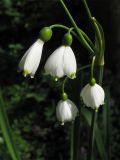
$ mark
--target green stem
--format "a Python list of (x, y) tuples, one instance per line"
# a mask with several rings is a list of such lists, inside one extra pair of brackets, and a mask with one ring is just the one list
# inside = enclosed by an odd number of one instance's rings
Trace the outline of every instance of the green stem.
[(102, 46), (103, 48), (102, 40), (102, 36), (98, 25), (96, 21), (95, 17), (93, 17), (92, 20), (94, 28), (98, 41), (100, 49), (100, 53), (101, 55)]
[(91, 64), (87, 65), (86, 65), (82, 67), (78, 68), (77, 73), (78, 73), (83, 70), (88, 68), (91, 67)]
[(0, 125), (3, 135), (3, 136), (5, 140), (10, 154), (11, 154), (12, 160), (20, 160), (20, 158), (16, 147), (13, 140), (11, 130), (8, 119), (6, 114), (5, 110), (4, 106), (5, 108), (4, 102), (2, 98), (1, 93), (0, 94)]
[(62, 28), (66, 30), (69, 30), (70, 28), (62, 24), (54, 24), (50, 26), (51, 29), (56, 28)]
[[(96, 51), (94, 52), (97, 52), (95, 47), (91, 40), (83, 30), (79, 28), (79, 30), (84, 38), (87, 42), (92, 48), (94, 50)], [(56, 28), (62, 28), (66, 30), (69, 30), (70, 28), (64, 25), (60, 24), (55, 24), (50, 26), (51, 29)], [(73, 31), (70, 32), (79, 40), (77, 41), (80, 41), (81, 43), (81, 41), (78, 35)]]
[(79, 28), (73, 18), (65, 4), (63, 0), (60, 0), (60, 2), (62, 5), (65, 11), (69, 18), (77, 33), (79, 37), (80, 42), (81, 42), (88, 51), (92, 54), (94, 54), (94, 51), (88, 43), (80, 31)]
[(105, 65), (100, 65), (99, 68), (99, 85), (102, 85), (103, 78), (104, 66)]
[(94, 77), (94, 69), (95, 59), (95, 55), (92, 60), (91, 71), (91, 81)]
[(62, 94), (66, 93), (65, 92), (65, 85), (67, 81), (69, 78), (70, 77), (66, 77), (63, 82), (62, 87)]
[(95, 125), (97, 114), (96, 110), (93, 110), (92, 120), (91, 123), (91, 127), (90, 136), (89, 145), (88, 156), (88, 160), (92, 160), (93, 153), (94, 141)]
[(105, 104), (104, 112), (106, 112), (105, 117), (106, 125), (105, 129), (106, 127), (106, 131), (105, 134), (106, 132), (105, 138), (105, 142), (107, 149), (107, 160), (110, 160), (110, 132), (111, 134), (110, 129), (110, 123), (111, 125), (110, 120), (110, 109), (109, 100), (110, 98), (109, 91), (106, 91), (106, 96), (107, 94), (106, 99), (106, 106)]
[(71, 142), (70, 146), (71, 144), (70, 148), (71, 152), (70, 153), (70, 160), (73, 160), (74, 150), (74, 123), (72, 123), (71, 128)]
[(96, 54), (98, 52), (95, 46), (91, 40), (83, 30), (79, 28), (79, 29), (81, 33), (84, 37), (85, 39), (89, 44), (95, 52)]
[(86, 0), (83, 0), (84, 5), (88, 16), (90, 20), (92, 17), (92, 15), (88, 6)]
[[(99, 47), (101, 53), (101, 51), (103, 46), (101, 45), (103, 45), (102, 42), (102, 35), (101, 35), (97, 20), (96, 21), (95, 17), (93, 17), (91, 13), (87, 3), (86, 0), (83, 0), (84, 5), (89, 19), (94, 30), (98, 40), (100, 47), (99, 45), (100, 49)], [(95, 51), (97, 53), (99, 53), (97, 48), (95, 47), (96, 48)]]
[[(76, 118), (74, 124), (74, 130), (73, 143), (74, 141), (73, 146), (73, 160), (78, 160), (80, 156), (80, 116), (79, 116), (77, 117)], [(82, 111), (79, 110), (79, 114), (82, 114), (80, 112)]]

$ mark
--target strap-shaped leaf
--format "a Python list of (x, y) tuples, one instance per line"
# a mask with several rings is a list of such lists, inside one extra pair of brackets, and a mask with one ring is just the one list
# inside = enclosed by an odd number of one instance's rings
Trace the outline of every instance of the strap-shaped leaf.
[(106, 88), (105, 91), (106, 98), (105, 99), (105, 103), (103, 109), (103, 122), (104, 136), (104, 142), (106, 147), (107, 153), (106, 151), (107, 156), (107, 160), (111, 159), (110, 158), (110, 135), (111, 131), (110, 133), (111, 129), (110, 130), (111, 126), (111, 122), (110, 113), (111, 115), (110, 110), (111, 112), (110, 107), (110, 103), (109, 105), (110, 101), (109, 102), (110, 98), (110, 93), (108, 88)]
[(17, 149), (13, 140), (11, 130), (8, 119), (6, 113), (5, 108), (5, 104), (1, 94), (0, 92), (0, 127), (4, 138), (10, 154), (12, 158), (12, 160), (20, 160), (20, 159)]
[[(95, 125), (95, 139), (99, 153), (99, 154), (101, 158), (101, 160), (106, 160), (106, 154), (104, 145), (103, 140), (101, 135), (100, 130), (98, 127), (97, 122)], [(92, 115), (90, 111), (84, 107), (82, 107), (81, 110), (82, 115), (83, 115), (87, 122), (90, 127), (91, 123)]]

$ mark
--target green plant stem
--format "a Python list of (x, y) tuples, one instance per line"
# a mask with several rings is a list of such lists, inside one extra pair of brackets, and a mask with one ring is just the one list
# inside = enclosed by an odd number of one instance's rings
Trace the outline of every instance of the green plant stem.
[[(79, 116), (77, 117), (76, 118), (74, 124), (74, 130), (73, 143), (74, 141), (73, 146), (73, 160), (78, 160), (80, 155), (80, 118), (82, 117)], [(81, 114), (81, 110), (79, 110), (79, 114)]]
[(95, 126), (97, 113), (96, 110), (93, 110), (92, 120), (91, 123), (91, 127), (90, 136), (89, 145), (88, 156), (88, 160), (92, 160), (93, 153), (94, 141), (94, 140)]
[(98, 66), (99, 68), (99, 85), (102, 85), (103, 77), (104, 69), (104, 65), (100, 65)]
[(74, 150), (74, 123), (72, 123), (71, 128), (71, 141), (70, 146), (71, 144), (70, 149), (70, 160), (73, 160)]
[[(92, 41), (91, 40), (83, 30), (79, 28), (79, 30), (84, 38), (87, 42), (92, 48), (94, 50), (97, 52), (95, 47)], [(71, 29), (70, 28), (62, 24), (55, 24), (50, 26), (51, 29), (56, 28), (61, 28), (67, 30)], [(73, 31), (70, 32), (77, 38), (77, 40), (81, 42), (81, 41), (78, 35)], [(73, 27), (72, 26), (72, 28), (73, 28)]]
[(1, 93), (0, 94), (0, 125), (3, 135), (4, 138), (6, 142), (9, 152), (11, 156), (12, 160), (20, 160), (20, 158), (16, 147), (13, 140), (11, 130), (7, 116), (4, 108), (5, 107), (4, 102), (2, 98)]
[(91, 71), (91, 81), (94, 77), (94, 69), (95, 59), (95, 55), (92, 60)]
[(103, 47), (102, 40), (102, 35), (101, 35), (99, 27), (95, 18), (93, 16), (92, 18), (91, 21), (92, 19), (94, 29), (98, 40), (100, 52), (101, 55), (101, 51)]
[(65, 85), (67, 81), (69, 78), (70, 77), (65, 77), (65, 78), (62, 85), (62, 94), (66, 93), (65, 92)]
[[(99, 41), (100, 46), (101, 44), (101, 37), (100, 36), (102, 35), (99, 34), (99, 30), (98, 26), (95, 21), (97, 20), (93, 17), (89, 8), (86, 0), (83, 0), (84, 8), (85, 6), (86, 12), (87, 14), (91, 24), (96, 34)], [(96, 47), (95, 45), (95, 52), (98, 53), (99, 53), (97, 48)]]
[(110, 123), (111, 125), (110, 120), (110, 109), (109, 100), (110, 98), (109, 91), (106, 91), (107, 96), (106, 99), (106, 103), (105, 107), (107, 108), (104, 108), (104, 112), (106, 112), (105, 118), (106, 118), (105, 122), (106, 120), (106, 140), (107, 154), (107, 160), (110, 160), (110, 132), (111, 134), (110, 129)]
[(62, 7), (63, 7), (71, 22), (74, 27), (74, 28), (76, 31), (79, 37), (79, 39), (81, 43), (81, 45), (82, 43), (84, 47), (92, 54), (94, 54), (94, 51), (85, 39), (81, 33), (78, 26), (77, 25), (69, 11), (65, 4), (63, 0), (60, 0), (61, 5), (62, 3)]
[(88, 6), (86, 0), (83, 0), (84, 5), (88, 16), (89, 18), (90, 20), (92, 16), (92, 15)]
[(78, 68), (77, 73), (77, 74), (81, 71), (90, 67), (91, 67), (91, 64), (87, 65), (86, 65), (82, 67)]
[(98, 52), (95, 46), (91, 40), (83, 30), (79, 28), (79, 29), (81, 33), (84, 37), (85, 39), (92, 48), (96, 54)]

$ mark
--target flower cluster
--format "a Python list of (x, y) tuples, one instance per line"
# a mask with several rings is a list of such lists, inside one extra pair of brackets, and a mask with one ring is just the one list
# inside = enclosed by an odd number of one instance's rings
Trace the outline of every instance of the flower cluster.
[[(76, 68), (77, 70), (76, 59), (74, 53), (71, 47), (70, 46), (72, 42), (70, 41), (73, 41), (66, 38), (67, 36), (70, 37), (71, 35), (67, 33), (64, 37), (64, 44), (62, 45), (53, 52), (49, 57), (46, 63), (44, 68), (45, 68), (46, 73), (52, 75), (53, 77), (57, 77), (60, 78), (66, 75), (70, 78), (72, 79), (76, 77)], [(22, 58), (19, 64), (19, 71), (23, 71), (23, 75), (26, 77), (28, 75), (30, 75), (31, 78), (33, 78), (39, 66), (41, 59), (43, 47), (44, 43), (48, 41), (51, 38), (52, 34), (51, 34), (52, 32), (50, 28), (48, 30), (48, 27), (45, 27), (45, 29), (42, 29), (40, 39), (37, 40), (26, 52)], [(46, 33), (48, 35), (46, 36)]]
[[(72, 37), (70, 33), (71, 32), (69, 32), (64, 35), (62, 45), (55, 50), (48, 58), (45, 64), (44, 68), (46, 73), (49, 74), (54, 77), (59, 78), (66, 76), (72, 79), (76, 78), (76, 72), (77, 68), (76, 59), (73, 51), (71, 47), (72, 41)], [(52, 32), (51, 28), (47, 27), (44, 27), (40, 32), (40, 37), (26, 52), (22, 58), (19, 64), (19, 70), (22, 71), (24, 76), (30, 75), (31, 78), (33, 78), (39, 66), (41, 59), (44, 43), (51, 39), (51, 35), (52, 37)], [(96, 110), (100, 107), (99, 106), (104, 104), (104, 95), (105, 97), (104, 91), (101, 86), (96, 83), (95, 79), (91, 79), (93, 80), (83, 88), (80, 94), (81, 98), (82, 96), (83, 101), (86, 106)], [(66, 122), (70, 121), (74, 121), (79, 112), (77, 107), (76, 106), (68, 97), (66, 93), (63, 93), (63, 98), (58, 103), (56, 109), (56, 115), (58, 120), (60, 121), (62, 125)]]

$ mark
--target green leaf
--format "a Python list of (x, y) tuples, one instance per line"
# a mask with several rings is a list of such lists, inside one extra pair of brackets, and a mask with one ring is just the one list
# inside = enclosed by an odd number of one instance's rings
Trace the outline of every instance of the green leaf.
[(2, 131), (3, 136), (5, 140), (10, 154), (12, 158), (12, 160), (20, 160), (20, 159), (17, 149), (13, 140), (13, 139), (10, 126), (9, 127), (9, 123), (5, 110), (5, 104), (1, 94), (0, 92), (0, 127)]
[(103, 29), (100, 23), (96, 20), (96, 22), (100, 32), (102, 40), (102, 47), (104, 53), (105, 50), (105, 38)]
[(109, 104), (110, 100), (109, 102), (110, 97), (110, 93), (108, 88), (106, 89), (105, 90), (106, 99), (105, 97), (105, 103), (103, 107), (103, 119), (104, 133), (104, 142), (106, 147), (107, 153), (106, 151), (107, 155), (107, 159), (109, 160), (110, 158), (110, 129), (111, 125), (110, 127), (111, 122), (110, 115), (110, 105)]
[[(99, 154), (101, 158), (101, 160), (105, 160), (106, 158), (106, 154), (104, 145), (101, 133), (99, 128), (98, 127), (97, 122), (95, 125), (95, 139), (96, 143), (99, 153)], [(84, 107), (82, 107), (81, 110), (82, 115), (83, 115), (87, 122), (90, 127), (91, 124), (92, 114), (89, 110)]]

